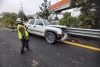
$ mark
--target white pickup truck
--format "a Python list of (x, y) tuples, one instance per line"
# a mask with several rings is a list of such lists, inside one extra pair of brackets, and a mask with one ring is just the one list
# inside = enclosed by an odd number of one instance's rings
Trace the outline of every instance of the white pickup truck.
[[(27, 23), (24, 25), (28, 28), (28, 32), (34, 34), (45, 37), (45, 38), (47, 42), (52, 44), (53, 43), (58, 39), (60, 39), (61, 41), (62, 37), (63, 35), (64, 37), (65, 30), (68, 28), (65, 26), (57, 25), (53, 25), (48, 22), (47, 20), (43, 19), (29, 19), (28, 23)], [(66, 36), (64, 40), (65, 40), (67, 36)]]

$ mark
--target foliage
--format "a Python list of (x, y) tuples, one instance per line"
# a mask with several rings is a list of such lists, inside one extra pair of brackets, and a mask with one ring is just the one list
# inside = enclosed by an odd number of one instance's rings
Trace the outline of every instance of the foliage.
[(41, 11), (40, 11), (37, 13), (39, 17), (49, 20), (48, 19), (51, 13), (50, 7), (51, 1), (48, 2), (47, 0), (44, 0), (44, 3), (40, 4), (42, 5), (40, 6), (39, 7)]
[(81, 26), (84, 28), (96, 28), (95, 25), (96, 25), (95, 18), (96, 18), (95, 11), (90, 10), (92, 9), (91, 5), (93, 4), (88, 1), (84, 3), (83, 4), (80, 10), (81, 11), (80, 20), (83, 22)]
[(12, 25), (10, 26), (14, 26), (16, 23), (15, 22), (17, 18), (18, 17), (16, 13), (3, 12), (1, 15), (2, 15), (1, 22), (5, 24), (7, 26)]
[[(86, 2), (88, 0), (70, 0), (70, 7), (74, 7), (81, 4)], [(81, 7), (80, 5), (79, 7)]]
[(28, 15), (27, 18), (29, 19), (33, 19), (35, 18), (30, 15)]
[(71, 0), (71, 2), (69, 3), (71, 3), (70, 7), (73, 7), (78, 5), (79, 3), (81, 8), (81, 10), (80, 8), (81, 13), (79, 17), (81, 22), (80, 26), (83, 28), (97, 28), (97, 24), (98, 24), (97, 18), (96, 11), (93, 11), (93, 4), (94, 4), (93, 0)]
[(0, 18), (0, 23), (1, 21), (1, 16)]
[(67, 12), (62, 16), (64, 17), (60, 20), (59, 24), (62, 25), (64, 25), (70, 27), (79, 27), (79, 19), (75, 17), (73, 17), (72, 18), (71, 13)]
[(96, 22), (95, 21), (96, 15), (95, 17), (95, 12), (93, 11), (89, 11), (88, 13), (81, 15), (80, 14), (80, 19), (83, 23), (80, 25), (84, 28), (96, 28), (95, 25)]
[(18, 17), (21, 18), (22, 18), (26, 21), (29, 19), (27, 17), (22, 10), (20, 10), (18, 14)]

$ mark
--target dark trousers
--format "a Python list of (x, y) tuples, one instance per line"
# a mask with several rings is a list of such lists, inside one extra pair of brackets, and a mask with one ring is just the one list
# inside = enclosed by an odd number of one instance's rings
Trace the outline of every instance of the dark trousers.
[(21, 43), (22, 41), (21, 52), (23, 52), (25, 47), (26, 47), (27, 50), (31, 49), (29, 47), (29, 43), (28, 45), (29, 40), (23, 39), (22, 38)]

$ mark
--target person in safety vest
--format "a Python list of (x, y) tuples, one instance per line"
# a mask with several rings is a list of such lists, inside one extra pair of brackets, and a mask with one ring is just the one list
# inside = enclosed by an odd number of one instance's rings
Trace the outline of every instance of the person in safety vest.
[(21, 54), (25, 53), (24, 52), (24, 48), (26, 47), (27, 51), (31, 51), (31, 50), (28, 43), (29, 42), (28, 35), (29, 35), (26, 28), (23, 23), (23, 21), (19, 18), (15, 21), (17, 21), (17, 25), (18, 37), (21, 41), (22, 43), (21, 50)]

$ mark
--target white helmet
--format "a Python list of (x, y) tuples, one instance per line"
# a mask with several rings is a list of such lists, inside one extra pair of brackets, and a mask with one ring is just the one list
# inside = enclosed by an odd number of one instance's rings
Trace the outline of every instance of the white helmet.
[(21, 23), (25, 20), (23, 18), (17, 18), (16, 23)]

